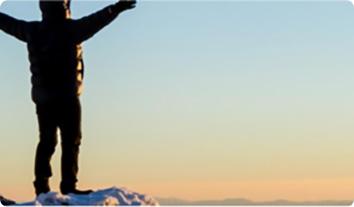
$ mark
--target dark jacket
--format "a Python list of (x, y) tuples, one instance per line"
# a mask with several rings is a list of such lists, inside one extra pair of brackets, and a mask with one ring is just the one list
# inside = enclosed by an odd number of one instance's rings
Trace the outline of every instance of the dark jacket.
[(0, 12), (0, 29), (22, 41), (27, 43), (27, 47), (29, 55), (32, 87), (32, 100), (36, 103), (45, 103), (79, 96), (82, 92), (84, 69), (82, 54), (81, 43), (88, 39), (117, 17), (121, 10), (118, 3), (109, 6), (95, 13), (77, 20), (69, 19), (57, 22), (49, 21), (38, 21), (28, 22), (16, 19)]

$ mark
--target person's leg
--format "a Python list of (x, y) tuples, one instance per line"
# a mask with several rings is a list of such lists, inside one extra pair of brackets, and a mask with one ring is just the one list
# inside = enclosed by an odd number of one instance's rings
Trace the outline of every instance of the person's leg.
[(37, 196), (41, 193), (45, 193), (50, 191), (49, 184), (49, 179), (52, 175), (52, 169), (51, 171), (50, 161), (53, 154), (55, 150), (55, 147), (57, 143), (57, 127), (56, 123), (55, 110), (53, 106), (49, 104), (45, 104), (41, 105), (37, 105), (36, 108), (37, 115), (39, 128), (39, 141), (36, 152), (35, 161), (35, 178), (34, 185)]
[(62, 155), (61, 164), (62, 180), (60, 185), (60, 189), (63, 194), (71, 193), (75, 193), (84, 194), (92, 192), (90, 191), (80, 191), (76, 189), (77, 176), (78, 172), (78, 162), (79, 148), (81, 141), (81, 107), (80, 103), (79, 98), (74, 99), (66, 101), (61, 104), (61, 109), (60, 122), (59, 126), (61, 131), (61, 135)]

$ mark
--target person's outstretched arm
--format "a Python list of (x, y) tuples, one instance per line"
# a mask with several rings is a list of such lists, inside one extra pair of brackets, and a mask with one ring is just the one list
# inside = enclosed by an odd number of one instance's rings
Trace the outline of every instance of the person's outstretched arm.
[(88, 16), (73, 21), (74, 38), (77, 43), (80, 43), (88, 39), (94, 35), (104, 27), (110, 23), (123, 11), (135, 8), (136, 0), (121, 0), (115, 4), (108, 6), (101, 10)]
[(26, 36), (27, 32), (26, 32), (28, 24), (26, 21), (19, 20), (14, 18), (10, 16), (0, 12), (0, 30), (2, 30), (6, 33), (22, 41), (26, 41)]

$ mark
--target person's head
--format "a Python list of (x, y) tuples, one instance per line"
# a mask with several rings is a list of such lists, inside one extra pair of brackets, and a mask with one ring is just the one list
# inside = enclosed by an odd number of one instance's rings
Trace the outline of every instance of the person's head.
[(70, 0), (39, 0), (39, 6), (42, 13), (42, 16), (43, 20), (54, 20), (58, 21), (67, 19), (71, 18), (70, 5)]

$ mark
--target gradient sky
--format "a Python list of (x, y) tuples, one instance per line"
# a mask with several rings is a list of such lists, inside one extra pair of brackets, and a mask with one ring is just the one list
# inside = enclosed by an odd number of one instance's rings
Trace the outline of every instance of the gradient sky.
[[(354, 6), (345, 1), (329, 2), (207, 2), (171, 1), (165, 2), (141, 1), (135, 10), (122, 14), (115, 22), (84, 44), (84, 55), (86, 66), (84, 94), (82, 98), (83, 112), (83, 141), (80, 157), (79, 186), (97, 188), (121, 186), (158, 197), (177, 197), (187, 199), (216, 199), (242, 197), (257, 201), (279, 199), (297, 200), (354, 199)], [(34, 155), (38, 137), (35, 109), (30, 97), (30, 74), (25, 45), (1, 32), (0, 36), (1, 70), (0, 144), (1, 158), (0, 194), (22, 201), (33, 199), (34, 193), (32, 188)], [(0, 10), (15, 17), (30, 20), (41, 19), (37, 1), (21, 2), (10, 2), (3, 3)], [(73, 1), (73, 17), (82, 17), (113, 2), (108, 1), (96, 2), (77, 2)], [(58, 190), (60, 146), (52, 162), (55, 171), (52, 183), (53, 190)]]

